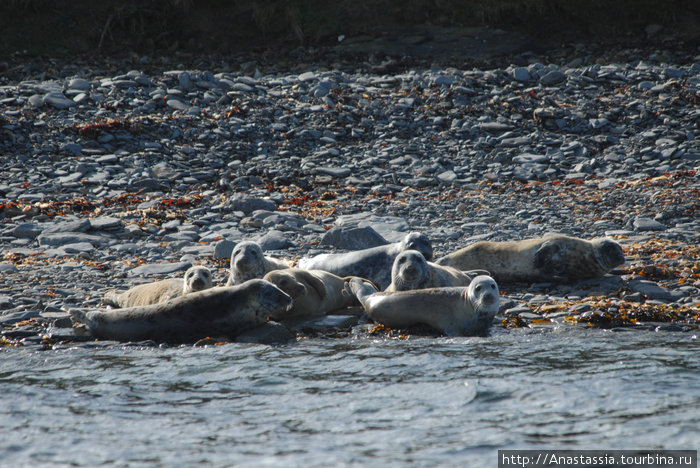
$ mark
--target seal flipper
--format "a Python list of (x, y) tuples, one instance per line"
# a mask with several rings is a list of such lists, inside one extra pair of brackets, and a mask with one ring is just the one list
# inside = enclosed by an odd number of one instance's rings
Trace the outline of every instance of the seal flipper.
[(462, 272), (468, 276), (470, 280), (472, 280), (477, 276), (483, 275), (492, 277), (491, 273), (489, 271), (481, 269), (477, 269), (473, 270), (470, 270)]
[(70, 318), (74, 325), (77, 323), (80, 323), (86, 326), (89, 331), (94, 327), (95, 323), (94, 319), (89, 316), (88, 313), (97, 309), (83, 308), (73, 308), (68, 310)]
[(110, 290), (105, 293), (102, 299), (103, 304), (117, 308), (121, 308), (121, 305), (119, 301), (119, 298), (121, 294), (114, 290)]
[(557, 279), (562, 279), (566, 277), (562, 267), (563, 265), (562, 256), (564, 253), (560, 244), (556, 242), (546, 241), (538, 248), (534, 254), (534, 260), (533, 262), (535, 269), (542, 273), (546, 273), (547, 275)]
[(298, 274), (301, 279), (316, 292), (321, 299), (325, 301), (327, 294), (326, 285), (318, 278), (308, 271), (302, 269)]
[(365, 306), (368, 296), (378, 292), (376, 288), (369, 282), (364, 280), (357, 277), (352, 277), (346, 280), (345, 286), (346, 290), (349, 289), (352, 295), (354, 295), (357, 299), (363, 306), (367, 311), (367, 307)]

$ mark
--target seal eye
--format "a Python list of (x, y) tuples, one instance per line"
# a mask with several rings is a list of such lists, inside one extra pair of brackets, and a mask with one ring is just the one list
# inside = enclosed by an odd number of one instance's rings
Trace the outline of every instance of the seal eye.
[(491, 289), (496, 289), (495, 285), (493, 284), (491, 284)]
[(206, 278), (208, 278), (210, 274), (209, 273), (209, 272), (205, 270), (205, 271), (202, 272), (202, 275)]
[(482, 286), (478, 286), (474, 289), (478, 292), (480, 292), (482, 288), (480, 287)]

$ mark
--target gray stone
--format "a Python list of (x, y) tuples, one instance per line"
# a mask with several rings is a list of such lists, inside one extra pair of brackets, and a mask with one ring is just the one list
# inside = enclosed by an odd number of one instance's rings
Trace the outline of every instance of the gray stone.
[(43, 102), (55, 108), (60, 109), (66, 109), (75, 106), (75, 102), (65, 96), (59, 92), (51, 92), (44, 95)]
[(566, 75), (559, 70), (554, 70), (547, 73), (543, 76), (539, 80), (542, 85), (548, 86), (560, 83), (566, 80)]
[(512, 308), (505, 310), (504, 313), (507, 316), (514, 315), (518, 315), (532, 312), (532, 308), (525, 306), (519, 305)]
[(261, 237), (258, 241), (263, 251), (272, 250), (281, 250), (289, 248), (296, 246), (290, 239), (286, 238), (282, 232), (275, 230), (270, 230), (268, 233)]
[(66, 253), (70, 254), (88, 252), (93, 251), (94, 249), (93, 245), (87, 242), (79, 242), (77, 243), (67, 244), (62, 246), (62, 248)]
[(49, 234), (43, 233), (37, 237), (40, 246), (50, 246), (54, 247), (68, 245), (66, 244), (84, 243), (82, 242), (90, 243), (94, 245), (103, 245), (107, 240), (106, 238), (99, 236), (87, 234), (80, 232), (60, 232)]
[(230, 259), (233, 251), (236, 245), (236, 243), (226, 239), (223, 239), (215, 243), (214, 251), (214, 255), (213, 253), (214, 258), (225, 259)]
[(520, 67), (516, 67), (513, 71), (513, 77), (516, 81), (523, 82), (530, 81), (532, 78), (530, 74), (527, 69), (528, 68)]
[(521, 312), (517, 315), (521, 318), (527, 320), (534, 320), (543, 319), (542, 315), (534, 313), (533, 314), (530, 310), (529, 312)]
[(453, 171), (452, 170), (448, 170), (441, 173), (437, 175), (438, 180), (439, 180), (444, 183), (451, 183), (457, 180), (458, 178), (457, 174)]
[(311, 81), (317, 79), (317, 75), (313, 72), (309, 71), (310, 72), (305, 72), (299, 75), (297, 79), (301, 82)]
[(241, 343), (274, 344), (283, 344), (296, 340), (295, 336), (288, 328), (281, 324), (276, 322), (270, 321), (260, 326), (247, 331), (235, 338), (235, 341)]
[(72, 78), (68, 83), (67, 88), (73, 90), (86, 91), (90, 89), (90, 83), (88, 80), (81, 78)]
[(167, 106), (175, 110), (186, 110), (190, 107), (182, 101), (178, 99), (168, 99), (166, 102)]
[(370, 212), (365, 212), (348, 215), (343, 215), (337, 218), (335, 222), (335, 226), (352, 226), (361, 227), (370, 226), (389, 242), (397, 242), (403, 239), (410, 229), (407, 221), (403, 218), (392, 216), (379, 216)]
[(108, 230), (115, 230), (123, 227), (123, 221), (119, 218), (108, 216), (101, 216), (96, 218), (90, 218), (90, 229), (95, 231)]
[(169, 181), (176, 180), (181, 178), (181, 172), (169, 166), (163, 162), (151, 167), (150, 172), (151, 176), (157, 179)]
[(313, 170), (313, 173), (318, 174), (324, 174), (329, 175), (333, 177), (340, 178), (345, 178), (351, 174), (351, 170), (346, 167), (342, 168), (324, 167), (318, 167)]
[(235, 83), (232, 88), (234, 90), (244, 92), (252, 92), (256, 89), (246, 84), (242, 83), (238, 82), (240, 83)]
[(3, 294), (0, 294), (0, 310), (5, 310), (14, 307), (14, 304), (11, 296)]
[(16, 226), (12, 231), (12, 235), (18, 238), (22, 238), (33, 239), (40, 235), (42, 231), (42, 227), (35, 223), (32, 222), (28, 223), (23, 223)]
[(7, 263), (0, 263), (0, 274), (11, 274), (16, 273), (19, 271), (17, 267), (15, 265)]
[(170, 274), (178, 272), (183, 272), (192, 266), (192, 262), (181, 262), (145, 264), (127, 271), (129, 276), (139, 276), (162, 275)]
[(520, 155), (513, 157), (512, 160), (513, 162), (523, 164), (543, 164), (549, 162), (550, 157), (546, 155), (540, 155), (524, 153)]
[(186, 71), (184, 71), (178, 74), (178, 82), (180, 86), (181, 87), (185, 90), (189, 90), (192, 86), (192, 81), (190, 73)]
[(0, 315), (0, 325), (7, 326), (21, 321), (40, 316), (40, 310), (22, 310), (20, 311), (12, 312), (8, 312)]
[(479, 128), (485, 131), (493, 133), (500, 133), (514, 129), (512, 125), (498, 122), (488, 122), (486, 123), (479, 124)]
[(325, 246), (332, 246), (349, 250), (358, 250), (388, 244), (389, 242), (380, 235), (376, 230), (369, 226), (358, 227), (358, 226), (349, 225), (347, 226), (336, 226), (327, 231), (325, 235), (321, 238), (320, 245)]
[(44, 98), (43, 96), (38, 94), (34, 94), (27, 99), (27, 104), (32, 107), (37, 108), (41, 108), (44, 104)]
[(247, 215), (257, 210), (276, 211), (276, 204), (271, 200), (258, 198), (242, 194), (236, 194), (230, 201), (231, 208), (235, 211), (240, 211)]
[(80, 144), (74, 143), (68, 143), (61, 146), (61, 150), (65, 152), (67, 152), (75, 156), (81, 156), (82, 154), (82, 147)]
[(670, 291), (651, 281), (635, 279), (628, 281), (627, 286), (631, 290), (642, 294), (653, 300), (670, 301), (674, 301), (686, 296), (685, 292), (678, 290)]
[(653, 219), (649, 218), (641, 217), (637, 217), (633, 222), (633, 226), (635, 230), (640, 231), (662, 231), (668, 229), (665, 225)]
[(65, 233), (84, 232), (88, 230), (91, 224), (89, 218), (84, 218), (82, 219), (71, 219), (62, 221), (58, 220), (53, 223), (46, 225), (42, 231), (43, 234)]

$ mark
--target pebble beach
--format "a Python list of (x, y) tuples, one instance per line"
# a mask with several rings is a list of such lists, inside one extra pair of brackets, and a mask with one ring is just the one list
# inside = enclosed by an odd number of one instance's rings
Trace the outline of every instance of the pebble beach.
[(608, 236), (622, 245), (628, 262), (606, 277), (569, 284), (502, 284), (501, 309), (493, 328), (601, 327), (621, 330), (696, 333), (700, 309), (700, 183), (697, 173), (700, 163), (700, 51), (668, 52), (634, 50), (605, 57), (577, 54), (550, 58), (529, 53), (480, 67), (325, 62), (274, 67), (248, 62), (243, 65), (217, 60), (183, 61), (142, 57), (116, 63), (11, 61), (0, 79), (0, 245), (0, 321), (3, 345), (52, 349), (89, 342), (72, 328), (67, 311), (71, 308), (99, 307), (105, 291), (181, 275), (191, 265), (202, 264), (213, 270), (216, 284), (225, 284), (231, 249), (242, 240), (259, 241), (266, 254), (295, 263), (303, 257), (397, 241), (411, 230), (423, 232), (432, 240), (436, 258), (480, 240), (518, 240), (556, 232), (586, 238)]

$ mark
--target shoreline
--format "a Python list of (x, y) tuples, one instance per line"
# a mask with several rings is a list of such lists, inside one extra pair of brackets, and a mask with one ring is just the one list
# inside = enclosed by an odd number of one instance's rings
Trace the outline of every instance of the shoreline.
[[(264, 62), (229, 68), (201, 68), (175, 60), (162, 64), (161, 71), (145, 72), (128, 59), (110, 70), (59, 61), (12, 66), (0, 86), (2, 148), (6, 169), (0, 177), (0, 241), (3, 247), (0, 311), (4, 345), (50, 346), (70, 337), (66, 308), (98, 306), (102, 292), (175, 275), (194, 262), (212, 268), (219, 284), (226, 281), (226, 241), (263, 240), (269, 254), (293, 260), (325, 251), (318, 244), (328, 228), (344, 223), (369, 224), (389, 241), (411, 229), (426, 232), (441, 255), (479, 240), (514, 240), (556, 231), (581, 237), (610, 236), (622, 244), (629, 262), (614, 275), (574, 285), (502, 285), (502, 326), (562, 326), (633, 327), (634, 323), (669, 321), (661, 330), (697, 330), (700, 278), (698, 269), (700, 133), (697, 126), (700, 73), (692, 51), (629, 51), (604, 57), (562, 55), (556, 63), (528, 53), (485, 68), (430, 67), (432, 63), (380, 56), (360, 62), (295, 63), (291, 54), (288, 72), (267, 68)], [(42, 337), (52, 322), (55, 333), (46, 341)]]

